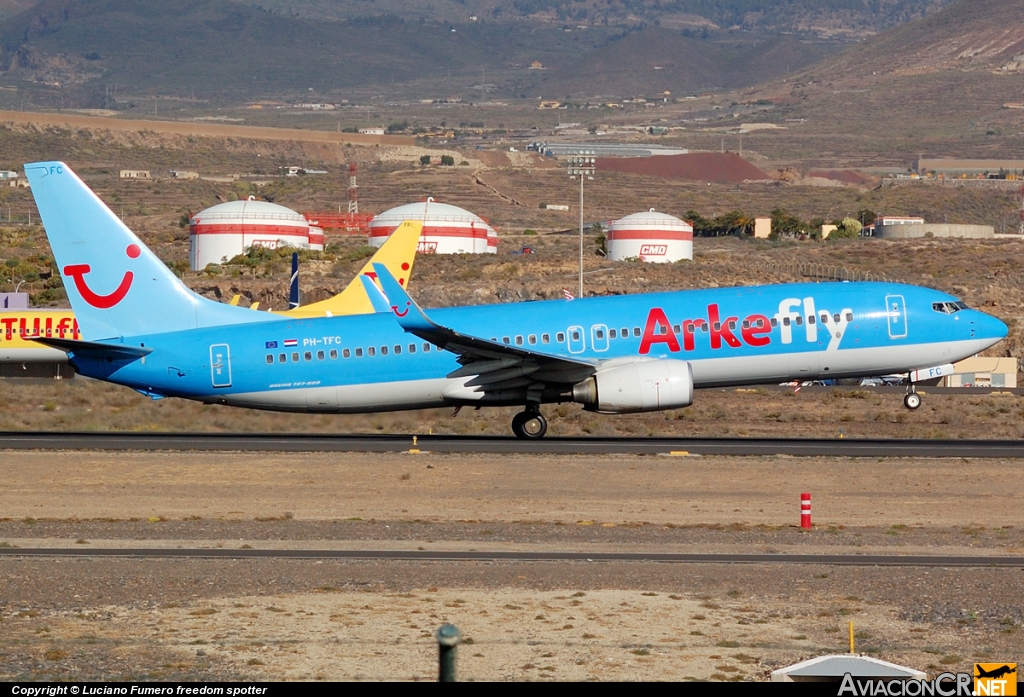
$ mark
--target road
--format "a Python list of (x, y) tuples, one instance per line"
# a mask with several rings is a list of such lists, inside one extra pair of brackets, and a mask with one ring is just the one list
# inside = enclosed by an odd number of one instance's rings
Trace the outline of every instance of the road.
[(89, 450), (303, 452), (405, 452), (415, 449), (439, 453), (553, 454), (772, 455), (856, 457), (941, 457), (1024, 458), (1024, 441), (1008, 440), (864, 439), (714, 438), (630, 438), (562, 437), (531, 441), (495, 436), (380, 435), (370, 434), (257, 434), (69, 432), (0, 432), (0, 450)]
[(365, 550), (172, 548), (42, 548), (0, 548), (0, 557), (148, 558), (223, 559), (286, 559), (407, 561), (552, 562), (648, 562), (706, 564), (764, 564), (899, 567), (934, 567), (1015, 568), (1024, 567), (1024, 557), (1016, 556), (865, 555), (847, 554), (714, 554), (521, 551)]

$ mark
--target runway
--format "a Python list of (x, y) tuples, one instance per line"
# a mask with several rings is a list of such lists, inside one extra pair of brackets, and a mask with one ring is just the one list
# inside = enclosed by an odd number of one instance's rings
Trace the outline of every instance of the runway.
[(15, 450), (202, 451), (298, 452), (405, 452), (530, 454), (762, 455), (861, 457), (917, 457), (1024, 458), (1024, 441), (1002, 440), (878, 439), (708, 438), (552, 437), (537, 441), (526, 441), (512, 437), (419, 435), (397, 435), (357, 434), (266, 434), (67, 432), (0, 432), (0, 449)]
[(891, 567), (1020, 568), (1024, 567), (1024, 557), (1014, 556), (866, 555), (830, 554), (721, 554), (631, 553), (508, 551), (454, 551), (263, 549), (185, 548), (104, 548), (86, 549), (66, 548), (0, 548), (0, 557), (48, 557), (93, 559), (128, 558), (224, 559), (228, 560), (259, 559), (492, 562), (653, 562), (683, 564), (765, 564)]

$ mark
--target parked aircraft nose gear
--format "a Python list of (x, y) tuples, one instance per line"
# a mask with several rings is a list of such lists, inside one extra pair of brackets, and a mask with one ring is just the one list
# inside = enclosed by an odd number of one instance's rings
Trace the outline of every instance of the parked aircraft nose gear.
[(906, 394), (904, 398), (904, 403), (905, 407), (912, 410), (916, 409), (920, 406), (921, 402), (921, 397), (915, 392), (911, 392)]
[(512, 429), (517, 438), (534, 440), (543, 438), (547, 430), (547, 422), (544, 416), (537, 410), (528, 409), (520, 413), (515, 416), (512, 421)]

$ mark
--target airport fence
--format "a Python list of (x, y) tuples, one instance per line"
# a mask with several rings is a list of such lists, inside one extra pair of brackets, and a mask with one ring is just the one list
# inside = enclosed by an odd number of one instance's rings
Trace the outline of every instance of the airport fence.
[(759, 262), (754, 266), (762, 271), (779, 273), (807, 278), (835, 281), (869, 281), (892, 282), (895, 280), (882, 274), (848, 268), (844, 266), (805, 262), (770, 262)]

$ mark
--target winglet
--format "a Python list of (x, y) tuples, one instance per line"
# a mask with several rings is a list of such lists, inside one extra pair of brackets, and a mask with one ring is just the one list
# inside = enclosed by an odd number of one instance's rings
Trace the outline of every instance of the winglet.
[(375, 263), (373, 266), (388, 302), (391, 311), (395, 316), (400, 326), (409, 333), (436, 330), (439, 326), (430, 320), (390, 272), (384, 264)]
[(373, 282), (369, 276), (365, 274), (360, 274), (359, 278), (372, 306), (374, 313), (383, 313), (390, 312), (391, 308), (387, 299), (378, 286)]

